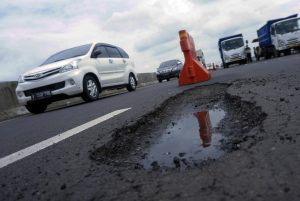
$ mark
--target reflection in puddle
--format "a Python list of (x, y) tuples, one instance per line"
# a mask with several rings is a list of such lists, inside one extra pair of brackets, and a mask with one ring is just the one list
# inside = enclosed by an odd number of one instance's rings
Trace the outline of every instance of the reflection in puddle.
[(210, 146), (211, 142), (212, 132), (212, 128), (210, 119), (209, 112), (205, 111), (204, 112), (200, 112), (194, 113), (194, 116), (197, 118), (199, 126), (199, 130), (200, 138), (201, 138), (203, 147), (207, 147)]
[(163, 131), (163, 135), (159, 138), (157, 143), (152, 145), (146, 152), (146, 157), (140, 162), (147, 170), (154, 166), (173, 167), (186, 166), (193, 165), (193, 161), (196, 161), (210, 159), (215, 159), (221, 156), (223, 152), (220, 148), (221, 143), (220, 140), (224, 139), (224, 136), (214, 131), (214, 129), (217, 125), (225, 116), (225, 112), (220, 109), (215, 109), (208, 111), (199, 112), (192, 114), (184, 115), (175, 122), (173, 122)]

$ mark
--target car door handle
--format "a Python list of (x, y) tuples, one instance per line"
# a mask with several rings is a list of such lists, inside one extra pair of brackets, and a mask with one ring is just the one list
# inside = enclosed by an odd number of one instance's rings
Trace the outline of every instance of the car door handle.
[(123, 58), (123, 63), (126, 64), (126, 60), (124, 59)]
[(113, 62), (113, 60), (111, 59), (109, 59), (109, 63), (112, 64)]

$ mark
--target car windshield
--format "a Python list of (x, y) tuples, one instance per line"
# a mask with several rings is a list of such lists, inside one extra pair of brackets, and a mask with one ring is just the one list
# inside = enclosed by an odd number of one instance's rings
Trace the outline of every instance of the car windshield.
[(227, 40), (222, 42), (222, 48), (227, 51), (234, 49), (236, 49), (240, 47), (244, 46), (243, 38), (233, 38), (235, 39)]
[(286, 21), (280, 22), (275, 25), (275, 29), (277, 34), (284, 34), (296, 31), (300, 29), (300, 19), (298, 18), (299, 19), (294, 19)]
[(177, 64), (177, 62), (180, 62), (176, 60), (169, 60), (171, 61), (166, 61), (161, 63), (159, 67), (160, 68), (170, 67)]
[(75, 47), (65, 50), (59, 52), (49, 57), (46, 61), (41, 64), (44, 65), (52, 63), (59, 61), (68, 59), (80, 56), (87, 54), (90, 49), (92, 45), (93, 44), (86, 44), (88, 45), (84, 45), (76, 47)]

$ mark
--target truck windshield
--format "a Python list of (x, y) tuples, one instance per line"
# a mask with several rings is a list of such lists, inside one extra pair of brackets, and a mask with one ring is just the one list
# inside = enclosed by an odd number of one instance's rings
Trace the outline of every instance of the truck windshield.
[(90, 49), (92, 45), (93, 44), (86, 44), (88, 45), (84, 45), (76, 47), (75, 47), (65, 50), (59, 52), (51, 56), (45, 61), (40, 65), (44, 65), (52, 63), (59, 61), (68, 59), (80, 56), (87, 54)]
[(280, 22), (275, 25), (275, 29), (277, 34), (284, 34), (296, 31), (300, 29), (300, 20), (299, 18), (297, 19), (293, 19), (286, 21)]
[(244, 46), (243, 38), (233, 38), (235, 39), (227, 40), (222, 42), (222, 48), (227, 51), (234, 49), (236, 49), (240, 47)]

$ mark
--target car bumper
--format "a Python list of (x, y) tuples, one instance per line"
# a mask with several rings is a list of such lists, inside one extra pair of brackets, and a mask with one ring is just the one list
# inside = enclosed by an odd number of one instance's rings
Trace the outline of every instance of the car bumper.
[(246, 56), (240, 56), (236, 57), (233, 57), (227, 60), (225, 60), (225, 63), (240, 63), (238, 62), (242, 61), (246, 59)]
[(291, 44), (279, 47), (278, 48), (279, 51), (282, 51), (290, 49), (295, 49), (300, 48), (300, 43), (294, 43), (296, 44)]
[[(81, 71), (76, 70), (68, 72), (62, 73), (61, 73), (44, 78), (39, 80), (31, 81), (27, 81), (23, 83), (19, 83), (16, 89), (16, 95), (18, 100), (21, 105), (25, 105), (29, 102), (33, 102), (34, 101), (32, 97), (33, 94), (38, 92), (47, 91), (51, 91), (51, 97), (54, 97), (59, 95), (74, 96), (74, 95), (82, 93), (83, 89), (83, 85), (82, 83), (83, 77), (80, 72)], [(52, 98), (47, 98), (44, 100), (50, 99)]]
[(175, 77), (178, 77), (180, 73), (180, 71), (173, 71), (169, 73), (163, 73), (155, 75), (157, 76), (157, 79), (162, 79), (160, 80), (164, 79), (167, 79)]

